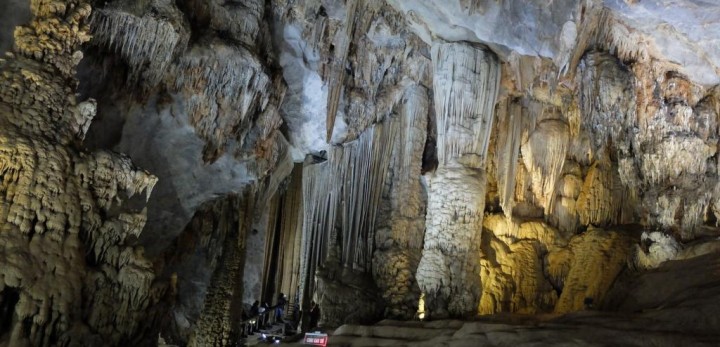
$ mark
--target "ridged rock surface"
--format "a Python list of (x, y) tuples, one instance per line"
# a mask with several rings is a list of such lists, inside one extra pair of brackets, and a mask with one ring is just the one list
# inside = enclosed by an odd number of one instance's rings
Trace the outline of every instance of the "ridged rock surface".
[[(517, 324), (517, 316), (496, 324), (450, 321), (345, 327), (336, 331), (337, 343), (366, 344), (458, 343), (517, 344), (610, 341), (631, 344), (659, 342), (660, 331), (670, 342), (705, 343), (712, 337), (716, 305), (702, 300), (714, 298), (717, 282), (711, 258), (719, 250), (720, 194), (718, 150), (720, 106), (720, 6), (709, 1), (558, 0), (554, 1), (400, 0), (177, 0), (7, 0), (0, 3), (0, 51), (7, 53), (0, 64), (0, 346), (154, 345), (160, 336), (168, 345), (233, 346), (242, 338), (241, 322), (255, 300), (274, 306), (280, 293), (288, 295), (288, 320), (308, 311), (313, 300), (321, 306), (320, 327), (330, 329), (346, 323), (370, 324), (381, 319), (474, 319), (479, 315), (528, 314), (542, 329)], [(310, 323), (306, 313), (300, 328)]]

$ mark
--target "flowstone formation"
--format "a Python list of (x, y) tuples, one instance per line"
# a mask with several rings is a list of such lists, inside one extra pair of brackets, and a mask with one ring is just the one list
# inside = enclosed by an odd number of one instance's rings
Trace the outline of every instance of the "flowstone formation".
[(92, 9), (85, 1), (38, 1), (32, 3), (33, 20), (27, 25), (15, 30), (15, 49), (0, 62), (0, 116), (3, 124), (0, 133), (0, 171), (2, 179), (0, 213), (1, 225), (0, 240), (0, 305), (3, 315), (0, 321), (0, 346), (44, 346), (146, 344), (154, 331), (141, 323), (151, 315), (150, 309), (163, 296), (164, 286), (154, 284), (153, 264), (146, 259), (136, 241), (146, 221), (145, 204), (157, 180), (153, 175), (134, 167), (127, 157), (107, 151), (85, 152), (79, 147), (97, 108), (94, 100), (77, 102), (74, 93), (77, 86), (75, 67), (83, 56), (79, 46), (90, 39), (87, 19)]
[[(673, 343), (689, 332), (713, 336), (717, 305), (706, 302), (716, 298), (713, 255), (719, 250), (720, 193), (718, 152), (720, 6), (709, 2), (673, 1), (558, 0), (554, 1), (398, 0), (175, 0), (32, 0), (27, 6), (14, 0), (0, 4), (0, 50), (9, 47), (10, 26), (33, 13), (31, 24), (15, 30), (15, 47), (0, 64), (0, 240), (0, 345), (149, 345), (158, 340), (177, 345), (230, 346), (241, 340), (241, 321), (255, 300), (273, 306), (281, 292), (288, 296), (287, 319), (308, 330), (310, 302), (320, 304), (322, 329), (389, 319), (473, 319), (480, 314), (510, 321), (488, 325), (483, 322), (384, 323), (372, 328), (349, 325), (336, 331), (339, 343), (468, 343), (561, 343), (565, 339), (593, 343), (623, 328), (631, 344), (661, 341), (652, 335), (662, 330)], [(692, 336), (690, 343), (707, 343), (703, 336)], [(673, 314), (688, 322), (673, 327)], [(550, 330), (520, 326), (525, 321)], [(678, 274), (686, 283), (671, 281)]]
[[(415, 315), (420, 292), (415, 276), (421, 253), (426, 202), (420, 176), (428, 129), (428, 116), (431, 111), (431, 65), (428, 46), (408, 30), (402, 17), (383, 1), (351, 1), (344, 5), (317, 1), (290, 3), (279, 1), (276, 11), (281, 19), (282, 45), (288, 49), (281, 54), (284, 76), (289, 85), (286, 101), (281, 110), (290, 130), (290, 141), (314, 153), (303, 160), (303, 194), (302, 245), (300, 259), (300, 301), (306, 310), (313, 299), (320, 304), (326, 324), (334, 325), (375, 320), (384, 315), (408, 319)], [(312, 132), (309, 123), (318, 121), (317, 112), (325, 121), (325, 132)], [(322, 104), (316, 106), (315, 78), (327, 84), (319, 91)]]

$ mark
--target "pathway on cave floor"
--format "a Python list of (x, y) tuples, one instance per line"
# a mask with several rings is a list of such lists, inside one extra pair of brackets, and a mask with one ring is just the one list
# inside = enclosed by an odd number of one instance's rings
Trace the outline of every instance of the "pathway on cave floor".
[[(612, 345), (635, 346), (676, 346), (681, 345), (704, 346), (717, 346), (720, 341), (720, 334), (695, 334), (655, 329), (651, 323), (638, 316), (595, 311), (585, 311), (563, 316), (551, 315), (526, 316), (520, 315), (497, 315), (489, 316), (473, 321), (447, 320), (425, 322), (384, 320), (372, 326), (353, 325), (347, 324), (329, 332), (330, 336), (328, 346), (390, 346), (394, 347), (409, 346), (510, 346), (562, 345), (567, 346), (605, 346)], [(286, 346), (304, 346), (301, 341), (273, 343), (261, 340), (262, 332), (250, 336), (245, 342), (245, 346), (279, 345)], [(283, 326), (278, 324), (263, 332), (268, 336), (270, 332), (280, 335)]]

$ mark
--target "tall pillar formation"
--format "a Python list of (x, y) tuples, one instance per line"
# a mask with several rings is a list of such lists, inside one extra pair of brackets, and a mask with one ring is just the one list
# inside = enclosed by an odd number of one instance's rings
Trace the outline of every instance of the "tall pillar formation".
[(437, 148), (439, 165), (434, 175), (429, 178), (428, 209), (424, 247), (417, 273), (418, 284), (425, 295), (425, 305), (433, 317), (452, 316), (463, 316), (476, 313), (480, 292), (480, 240), (485, 202), (486, 178), (486, 161), (501, 73), (499, 61), (494, 53), (482, 47), (460, 42), (454, 43), (434, 42), (432, 48), (434, 97), (437, 119)]

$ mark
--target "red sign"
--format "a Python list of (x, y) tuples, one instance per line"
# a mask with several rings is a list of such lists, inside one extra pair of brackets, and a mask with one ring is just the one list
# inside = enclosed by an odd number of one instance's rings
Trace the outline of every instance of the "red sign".
[(306, 333), (304, 339), (304, 344), (306, 344), (318, 346), (326, 346), (328, 341), (328, 336), (327, 334), (315, 333)]

